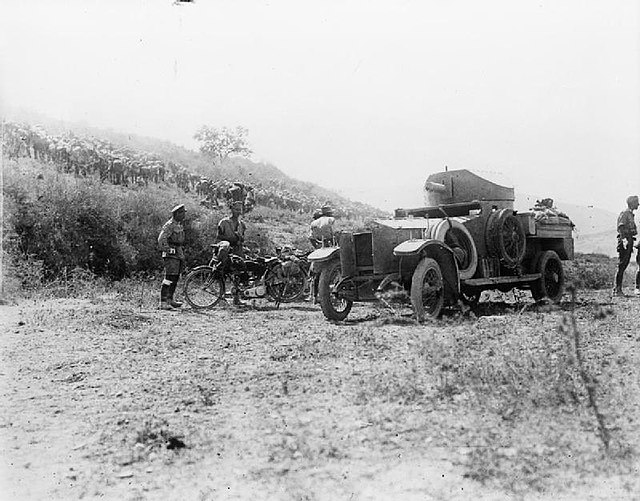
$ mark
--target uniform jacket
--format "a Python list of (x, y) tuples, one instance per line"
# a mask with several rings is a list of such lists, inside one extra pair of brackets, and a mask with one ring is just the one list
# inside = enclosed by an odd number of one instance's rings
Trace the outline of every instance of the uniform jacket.
[(218, 241), (228, 241), (233, 249), (241, 248), (242, 243), (244, 240), (244, 236), (246, 229), (246, 225), (242, 220), (238, 219), (235, 221), (230, 216), (220, 220), (218, 224), (217, 233), (217, 237)]
[[(185, 238), (183, 224), (171, 218), (163, 226), (158, 238), (158, 242), (163, 258), (168, 257), (183, 260), (185, 259), (183, 247)], [(171, 249), (175, 249), (175, 253), (171, 253)]]
[(633, 238), (637, 235), (637, 228), (634, 219), (634, 213), (629, 209), (624, 210), (626, 211), (621, 212), (618, 218), (617, 225), (618, 236), (618, 240), (627, 240)]
[(334, 235), (333, 226), (335, 222), (335, 218), (330, 216), (322, 216), (315, 220), (311, 224), (311, 228), (310, 237), (321, 242), (327, 240), (331, 240)]

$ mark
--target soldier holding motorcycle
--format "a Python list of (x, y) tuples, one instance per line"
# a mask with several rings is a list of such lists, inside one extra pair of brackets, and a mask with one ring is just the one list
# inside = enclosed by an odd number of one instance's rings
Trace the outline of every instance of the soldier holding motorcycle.
[[(218, 252), (218, 257), (221, 262), (227, 262), (231, 253), (244, 258), (244, 252), (243, 245), (246, 229), (246, 224), (240, 219), (243, 209), (243, 202), (239, 201), (231, 202), (231, 215), (220, 220), (218, 224), (216, 239), (220, 244)], [(234, 305), (242, 305), (237, 288), (234, 288)]]

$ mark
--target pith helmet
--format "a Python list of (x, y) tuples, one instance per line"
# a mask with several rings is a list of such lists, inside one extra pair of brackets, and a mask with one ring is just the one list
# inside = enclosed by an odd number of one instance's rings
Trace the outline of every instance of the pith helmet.
[(185, 205), (184, 204), (180, 204), (178, 205), (177, 205), (171, 210), (172, 214), (175, 214), (182, 211), (186, 211)]

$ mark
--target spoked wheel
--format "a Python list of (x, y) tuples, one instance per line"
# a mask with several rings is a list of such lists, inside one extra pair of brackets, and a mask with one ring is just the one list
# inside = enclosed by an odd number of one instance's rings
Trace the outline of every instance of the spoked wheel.
[(301, 267), (292, 263), (289, 265), (286, 264), (278, 266), (270, 271), (265, 279), (265, 284), (267, 288), (267, 294), (277, 302), (286, 303), (296, 301), (303, 295), (306, 284), (306, 276)]
[(431, 258), (423, 258), (419, 263), (415, 270), (412, 278), (411, 293), (411, 301), (418, 321), (423, 321), (427, 318), (437, 318), (441, 313), (444, 302), (444, 284), (441, 269), (437, 262)]
[(557, 302), (561, 299), (564, 289), (565, 278), (561, 260), (555, 251), (547, 250), (540, 254), (537, 260), (536, 267), (536, 272), (541, 273), (541, 278), (534, 282), (531, 287), (532, 295), (536, 301), (546, 298), (553, 302)]
[(298, 271), (285, 275), (285, 285), (282, 292), (282, 302), (292, 302), (298, 300), (303, 295), (306, 283), (306, 277), (304, 273), (300, 268)]
[(335, 286), (339, 283), (342, 278), (340, 262), (336, 261), (327, 265), (320, 273), (318, 285), (318, 294), (319, 300), (323, 313), (327, 319), (338, 321), (344, 320), (348, 315), (352, 307), (353, 301), (340, 298), (335, 295), (334, 290)]
[(487, 237), (486, 237), (488, 249), (491, 255), (499, 257), (502, 263), (509, 268), (513, 268), (520, 264), (524, 256), (526, 249), (526, 235), (520, 219), (516, 216), (512, 210), (506, 208), (491, 214), (487, 223)]
[(207, 266), (201, 266), (189, 273), (185, 279), (184, 288), (184, 296), (188, 304), (195, 309), (206, 309), (214, 307), (223, 299), (225, 292), (224, 280), (214, 272), (214, 268)]

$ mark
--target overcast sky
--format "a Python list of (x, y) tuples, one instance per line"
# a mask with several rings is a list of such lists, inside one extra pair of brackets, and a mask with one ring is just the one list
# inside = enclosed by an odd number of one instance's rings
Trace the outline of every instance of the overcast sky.
[(174, 5), (170, 0), (140, 1), (50, 1), (0, 0), (0, 105), (30, 109), (53, 117), (167, 139), (194, 149), (193, 132), (202, 125), (247, 127), (256, 159), (271, 162), (289, 175), (335, 189), (352, 198), (386, 208), (422, 204), (421, 186), (428, 174), (449, 167), (501, 173), (520, 191), (619, 211), (627, 195), (640, 192), (640, 3), (628, 0), (480, 1), (241, 1), (196, 0), (193, 4)]

